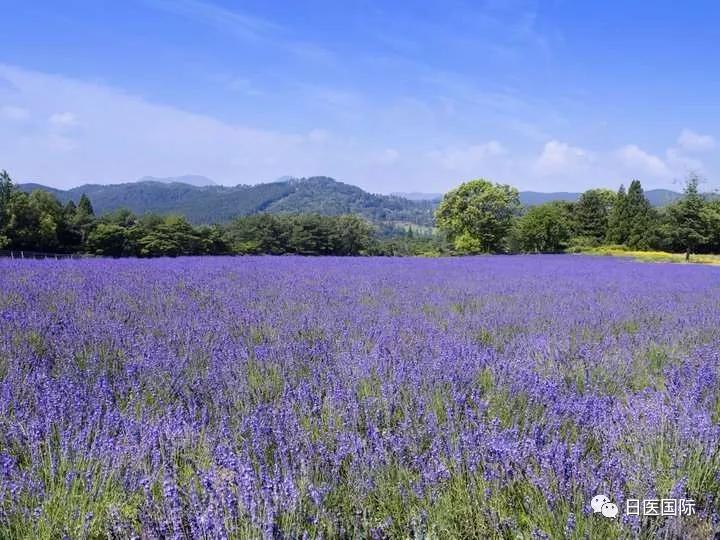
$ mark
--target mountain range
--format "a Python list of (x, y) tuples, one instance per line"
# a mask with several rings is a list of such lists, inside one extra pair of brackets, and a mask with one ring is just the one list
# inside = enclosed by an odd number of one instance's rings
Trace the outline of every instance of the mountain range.
[[(221, 186), (203, 176), (182, 176), (169, 178), (144, 177), (140, 181), (110, 185), (88, 184), (66, 190), (56, 189), (33, 183), (20, 184), (20, 189), (27, 191), (41, 189), (52, 193), (63, 203), (72, 200), (77, 202), (83, 192), (89, 197), (98, 215), (125, 208), (137, 213), (181, 214), (194, 224), (225, 223), (236, 217), (264, 212), (273, 213), (318, 213), (327, 215), (358, 214), (377, 224), (430, 226), (433, 222), (433, 212), (443, 195), (436, 193), (395, 193), (391, 195), (371, 194), (356, 186), (340, 182), (328, 177), (293, 178), (285, 177), (274, 182), (253, 185)], [(565, 192), (546, 193), (523, 190), (520, 194), (521, 203), (527, 207), (555, 200), (576, 201), (581, 193)], [(655, 189), (644, 192), (653, 206), (664, 206), (681, 197), (680, 193), (662, 189)]]
[(181, 183), (199, 187), (217, 185), (212, 179), (199, 175), (182, 175), (184, 176), (172, 177), (159, 177), (145, 176), (138, 180), (138, 182), (149, 182), (172, 183)]
[(377, 224), (410, 224), (429, 226), (433, 224), (433, 213), (436, 203), (429, 201), (414, 201), (391, 195), (371, 194), (358, 187), (343, 183), (327, 177), (312, 177), (303, 179), (285, 178), (275, 182), (229, 187), (216, 185), (194, 186), (186, 183), (142, 180), (137, 182), (107, 185), (88, 184), (67, 190), (56, 189), (33, 183), (19, 184), (20, 189), (27, 191), (41, 189), (52, 193), (63, 203), (72, 200), (77, 202), (83, 193), (89, 197), (98, 216), (125, 207), (138, 215), (151, 212), (162, 214), (181, 214), (194, 224), (226, 223), (236, 217), (264, 212), (273, 213), (317, 213), (327, 215), (358, 214)]
[[(521, 191), (519, 194), (521, 204), (525, 206), (532, 206), (554, 201), (561, 201), (576, 202), (582, 194), (578, 192), (549, 192)], [(653, 189), (644, 192), (652, 206), (660, 207), (669, 204), (682, 197), (682, 193), (664, 189)], [(394, 192), (392, 195), (409, 199), (415, 201), (434, 201), (439, 202), (444, 195), (440, 193), (404, 192)]]

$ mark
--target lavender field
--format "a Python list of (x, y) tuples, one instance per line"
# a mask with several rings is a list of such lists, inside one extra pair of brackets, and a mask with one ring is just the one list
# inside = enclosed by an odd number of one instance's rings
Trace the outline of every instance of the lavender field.
[[(600, 538), (626, 537), (711, 538), (720, 528), (720, 270), (711, 267), (637, 263), (619, 259), (572, 256), (519, 256), (440, 259), (304, 258), (192, 258), (141, 260), (0, 261), (0, 538)], [(666, 517), (620, 515), (614, 521), (592, 512), (588, 500), (603, 492), (623, 510), (626, 498), (686, 498), (696, 500), (695, 515)]]

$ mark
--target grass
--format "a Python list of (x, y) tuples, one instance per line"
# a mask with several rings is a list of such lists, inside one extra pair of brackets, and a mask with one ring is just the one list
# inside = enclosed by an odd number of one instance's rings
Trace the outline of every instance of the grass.
[[(583, 254), (612, 256), (629, 257), (642, 262), (661, 262), (686, 263), (686, 257), (685, 253), (674, 253), (659, 251), (643, 251), (631, 250), (618, 246), (599, 246), (601, 247), (589, 248), (582, 251)], [(720, 255), (710, 254), (691, 254), (689, 262), (695, 264), (701, 264), (720, 265)]]

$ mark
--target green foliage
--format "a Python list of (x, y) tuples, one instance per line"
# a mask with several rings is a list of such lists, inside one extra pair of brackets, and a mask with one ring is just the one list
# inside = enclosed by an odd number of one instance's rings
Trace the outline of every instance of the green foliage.
[(584, 192), (574, 207), (575, 235), (580, 237), (593, 238), (601, 242), (607, 237), (609, 216), (615, 203), (616, 198), (616, 194), (609, 190), (605, 189), (591, 189)]
[(416, 256), (433, 257), (446, 256), (454, 254), (454, 250), (452, 246), (443, 235), (432, 235), (434, 236), (411, 237), (398, 237), (382, 239), (374, 243), (367, 255), (382, 256)]
[(3, 236), (7, 237), (8, 248), (22, 250), (57, 251), (61, 248), (58, 233), (59, 226), (62, 218), (63, 210), (58, 201), (51, 195), (46, 192), (38, 190), (28, 194), (21, 192), (13, 191), (3, 210)]
[(84, 216), (94, 216), (95, 214), (93, 207), (89, 199), (85, 193), (83, 193), (80, 198), (77, 208), (77, 214)]
[(227, 238), (234, 252), (250, 254), (255, 253), (283, 254), (288, 253), (310, 255), (356, 255), (368, 253), (372, 246), (374, 231), (371, 225), (358, 216), (323, 216), (316, 214), (278, 215), (261, 214), (259, 215), (239, 218), (226, 228)]
[[(226, 224), (239, 217), (262, 213), (285, 214), (314, 213), (324, 215), (358, 215), (376, 224), (385, 223), (406, 222), (426, 226), (433, 225), (433, 211), (435, 203), (428, 201), (411, 201), (400, 197), (372, 194), (354, 186), (342, 183), (326, 177), (307, 178), (253, 185), (223, 186), (195, 186), (179, 183), (166, 183), (147, 181), (114, 185), (87, 185), (65, 191), (42, 188), (55, 194), (63, 203), (87, 194), (97, 215), (103, 215), (125, 208), (139, 215), (154, 213), (165, 215), (183, 215), (192, 224)], [(27, 185), (24, 189), (41, 188), (37, 185)]]
[(513, 251), (536, 252), (559, 252), (566, 248), (572, 235), (573, 224), (572, 219), (572, 205), (562, 202), (551, 202), (529, 208), (516, 222), (511, 237), (511, 246)]
[[(617, 194), (605, 189), (591, 189), (582, 194), (576, 203), (559, 201), (529, 207), (521, 215), (517, 189), (479, 179), (465, 183), (446, 194), (435, 213), (438, 229), (432, 227), (432, 202), (368, 194), (361, 189), (323, 177), (232, 188), (148, 182), (118, 186), (89, 186), (66, 192), (44, 188), (29, 192), (18, 190), (5, 170), (0, 173), (0, 249), (64, 253), (82, 252), (102, 256), (130, 256), (147, 257), (235, 253), (250, 254), (431, 256), (512, 251), (528, 252), (595, 251), (607, 247), (617, 250), (654, 250), (720, 253), (720, 198), (698, 193), (699, 177), (690, 175), (683, 196), (658, 211), (652, 206), (639, 181), (634, 179), (626, 192), (622, 185)], [(251, 213), (224, 226), (192, 226), (192, 222), (211, 215), (220, 222), (232, 215)], [(106, 211), (124, 201), (138, 208), (159, 208), (161, 213), (137, 215), (127, 208)], [(98, 196), (102, 202), (96, 206), (85, 191)], [(187, 208), (190, 215), (164, 211)], [(77, 204), (67, 196), (71, 193), (78, 195)], [(95, 207), (100, 207), (100, 217), (95, 216)], [(205, 208), (198, 214), (196, 203)]]
[(625, 245), (633, 249), (647, 249), (657, 244), (657, 231), (659, 224), (659, 217), (657, 213), (652, 207), (643, 190), (640, 181), (633, 179), (627, 192), (622, 185), (616, 197), (616, 201), (610, 213), (607, 235), (607, 240), (612, 243)]
[(90, 234), (87, 241), (88, 250), (92, 253), (97, 255), (119, 257), (125, 255), (130, 255), (131, 251), (128, 247), (128, 234), (127, 229), (118, 225), (110, 223), (99, 223)]
[(503, 251), (505, 240), (513, 221), (520, 207), (518, 190), (508, 185), (494, 184), (483, 179), (478, 179), (465, 183), (446, 194), (436, 212), (437, 226), (446, 233), (458, 251), (472, 253)]
[(138, 219), (129, 211), (119, 211), (100, 220), (89, 235), (87, 245), (90, 252), (97, 255), (120, 257), (121, 256), (136, 256), (145, 257), (220, 254), (228, 252), (222, 230), (218, 226), (193, 228), (183, 216), (168, 216), (164, 217), (150, 214)]
[(13, 183), (9, 175), (5, 169), (0, 172), (0, 216), (1, 216), (9, 202), (12, 195), (15, 190)]
[(720, 224), (720, 215), (717, 211), (717, 205), (708, 203), (698, 190), (699, 179), (697, 175), (691, 173), (686, 184), (683, 198), (668, 207), (666, 211), (662, 232), (670, 249), (686, 251), (687, 253), (700, 252), (707, 252), (720, 246), (712, 244), (713, 239), (717, 237), (717, 231)]

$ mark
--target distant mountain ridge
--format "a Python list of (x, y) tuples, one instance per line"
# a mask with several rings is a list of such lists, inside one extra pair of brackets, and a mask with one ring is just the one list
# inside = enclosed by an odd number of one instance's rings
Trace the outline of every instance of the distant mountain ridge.
[(172, 177), (166, 177), (162, 178), (150, 176), (145, 176), (139, 179), (137, 182), (149, 182), (172, 183), (180, 183), (200, 187), (217, 185), (212, 179), (199, 175), (182, 175), (184, 176)]
[(20, 189), (27, 191), (42, 189), (52, 193), (64, 203), (70, 200), (77, 202), (83, 192), (89, 197), (97, 214), (105, 214), (125, 207), (135, 213), (181, 214), (194, 224), (225, 223), (237, 217), (264, 212), (273, 213), (317, 213), (327, 215), (358, 214), (375, 223), (384, 224), (412, 224), (424, 226), (432, 226), (435, 204), (427, 201), (412, 201), (396, 196), (371, 194), (358, 187), (343, 183), (327, 177), (311, 177), (302, 179), (290, 178), (279, 181), (254, 185), (220, 186), (195, 186), (185, 183), (154, 181), (144, 181), (107, 185), (88, 184), (67, 190), (51, 188), (37, 184), (20, 184)]
[[(553, 201), (561, 201), (576, 202), (580, 197), (582, 193), (568, 192), (552, 192), (548, 193), (531, 191), (522, 191), (520, 194), (520, 202), (525, 206), (532, 206), (542, 204)], [(665, 189), (653, 189), (645, 191), (645, 195), (652, 206), (659, 207), (667, 205), (677, 200), (682, 197), (682, 193), (672, 191)]]
[[(542, 204), (553, 201), (561, 201), (576, 202), (582, 194), (578, 192), (550, 192), (520, 191), (519, 194), (520, 201), (523, 206), (532, 206)], [(669, 204), (682, 197), (681, 193), (663, 189), (654, 189), (644, 192), (652, 206), (663, 206)], [(402, 197), (415, 201), (440, 201), (444, 195), (439, 193), (405, 192), (395, 192), (391, 195)]]
[[(293, 178), (285, 177), (273, 182), (230, 187), (217, 185), (195, 185), (174, 180), (184, 179), (198, 183), (213, 180), (200, 176), (182, 176), (151, 180), (147, 176), (137, 182), (107, 185), (88, 184), (67, 190), (56, 189), (33, 183), (20, 184), (20, 188), (26, 191), (42, 189), (52, 193), (64, 203), (70, 200), (77, 202), (82, 193), (88, 194), (98, 215), (125, 208), (137, 213), (182, 214), (194, 224), (225, 223), (237, 217), (264, 212), (273, 213), (317, 213), (327, 215), (358, 214), (375, 223), (429, 226), (433, 225), (433, 212), (442, 197), (442, 194), (402, 193), (387, 195), (369, 193), (356, 186), (340, 182), (328, 177)], [(565, 192), (544, 193), (524, 190), (520, 195), (520, 201), (525, 207), (558, 200), (574, 202), (579, 199), (581, 193)], [(681, 193), (663, 189), (655, 189), (644, 192), (653, 206), (664, 206), (680, 198)]]
[(392, 192), (390, 195), (404, 198), (415, 201), (440, 201), (443, 197), (443, 193), (434, 193), (412, 192)]

